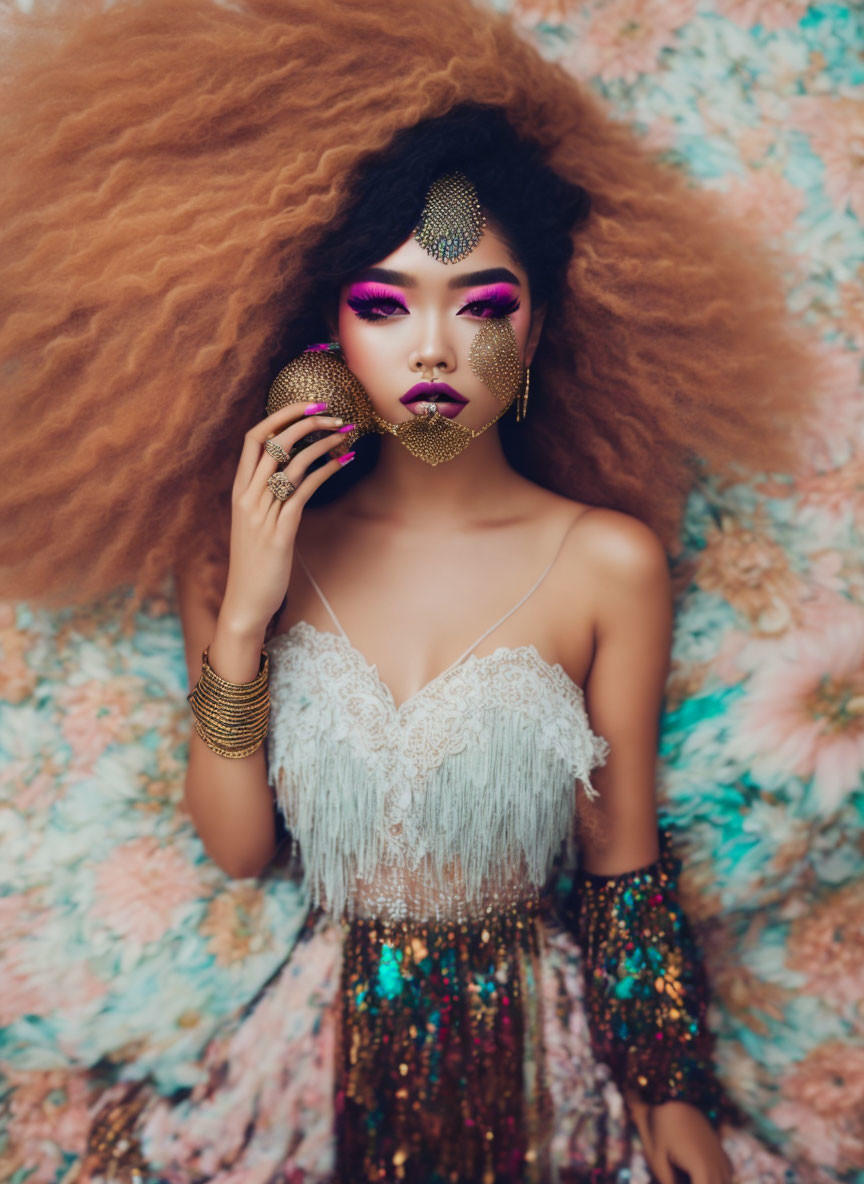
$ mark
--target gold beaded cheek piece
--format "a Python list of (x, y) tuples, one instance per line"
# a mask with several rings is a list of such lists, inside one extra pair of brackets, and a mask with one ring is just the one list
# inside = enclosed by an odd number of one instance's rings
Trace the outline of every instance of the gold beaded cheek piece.
[[(379, 431), (394, 435), (412, 454), (432, 465), (448, 461), (461, 453), (467, 445), (495, 423), (518, 395), (523, 379), (518, 347), (511, 322), (506, 318), (488, 318), (478, 331), (470, 350), (469, 365), (502, 404), (501, 412), (481, 428), (473, 429), (439, 414), (434, 403), (430, 403), (425, 413), (414, 416), (407, 422), (391, 423), (373, 412), (373, 420)], [(414, 234), (415, 240), (433, 257), (445, 264), (459, 261), (471, 253), (482, 237), (486, 221), (475, 185), (463, 172), (456, 170), (438, 178), (429, 186)]]
[[(337, 341), (311, 345), (279, 372), (271, 385), (266, 404), (267, 415), (293, 401), (327, 401), (329, 412), (357, 425), (345, 438), (351, 448), (359, 437), (374, 431), (395, 436), (414, 456), (434, 466), (454, 458), (474, 439), (494, 424), (523, 389), (516, 419), (524, 418), (529, 378), (527, 369), (524, 378), (512, 323), (506, 318), (489, 318), (478, 331), (468, 356), (471, 367), (502, 404), (500, 413), (478, 430), (441, 416), (432, 402), (424, 413), (401, 422), (390, 422), (376, 413), (365, 389), (347, 365)], [(458, 262), (469, 254), (481, 240), (486, 221), (474, 183), (459, 170), (440, 176), (429, 186), (414, 233), (415, 240), (431, 255), (442, 263)], [(280, 471), (267, 480), (274, 496), (284, 501), (295, 488)], [(268, 439), (264, 449), (282, 464), (292, 459), (280, 446)], [(319, 437), (311, 432), (295, 446), (292, 455)]]

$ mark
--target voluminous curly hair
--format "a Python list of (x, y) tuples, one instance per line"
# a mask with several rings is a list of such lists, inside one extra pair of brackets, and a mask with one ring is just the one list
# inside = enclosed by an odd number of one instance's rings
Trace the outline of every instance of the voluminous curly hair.
[[(722, 194), (700, 190), (608, 114), (596, 96), (520, 36), (508, 16), (472, 0), (402, 0), (397, 13), (379, 0), (231, 0), (118, 0), (102, 12), (93, 0), (37, 1), (31, 13), (6, 15), (6, 71), (0, 83), (0, 157), (9, 163), (0, 183), (0, 356), (4, 385), (0, 417), (0, 594), (53, 606), (96, 597), (130, 583), (134, 607), (191, 557), (208, 560), (207, 593), (218, 607), (227, 566), (231, 487), (245, 431), (262, 417), (268, 382), (320, 304), (328, 268), (349, 241), (382, 257), (388, 238), (365, 243), (345, 235), (346, 215), (363, 207), (364, 185), (407, 159), (411, 129), (482, 97), (560, 180), (559, 198), (591, 209), (563, 211), (573, 227), (563, 269), (537, 255), (531, 283), (552, 283), (550, 309), (532, 372), (532, 412), (519, 430), (517, 467), (539, 483), (575, 498), (628, 511), (648, 522), (674, 553), (685, 498), (700, 463), (716, 471), (792, 471), (797, 461), (796, 431), (810, 407), (819, 364), (784, 301), (782, 257), (724, 211)], [(529, 226), (519, 249), (531, 254)]]

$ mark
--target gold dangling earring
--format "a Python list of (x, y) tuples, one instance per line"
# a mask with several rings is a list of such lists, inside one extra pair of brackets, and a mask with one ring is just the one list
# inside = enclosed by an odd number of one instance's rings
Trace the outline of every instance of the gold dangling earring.
[(526, 418), (530, 383), (530, 365), (526, 370), (524, 387), (517, 399), (517, 422), (522, 422)]

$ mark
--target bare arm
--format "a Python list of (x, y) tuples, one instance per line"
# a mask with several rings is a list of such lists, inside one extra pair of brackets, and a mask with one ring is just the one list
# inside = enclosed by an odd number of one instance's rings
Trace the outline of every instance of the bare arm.
[[(260, 875), (273, 857), (276, 847), (272, 792), (268, 784), (265, 745), (245, 758), (228, 760), (211, 750), (195, 731), (190, 714), (190, 742), (184, 801), (208, 854), (229, 876), (240, 878)], [(251, 681), (258, 672), (264, 632), (246, 630), (220, 614), (218, 618), (203, 603), (193, 567), (175, 573), (190, 689), (200, 676), (202, 651), (209, 645), (209, 659), (214, 672), (231, 682)]]
[[(191, 689), (201, 675), (203, 650), (209, 646), (208, 660), (213, 672), (228, 683), (249, 683), (258, 676), (266, 628), (289, 587), (295, 537), (302, 509), (311, 494), (354, 454), (332, 456), (334, 448), (345, 443), (345, 427), (328, 433), (298, 452), (294, 449), (309, 432), (340, 428), (342, 419), (319, 414), (326, 404), (298, 402), (282, 406), (246, 432), (232, 491), (232, 514), (228, 573), (224, 597), (217, 617), (204, 605), (194, 562), (181, 563), (175, 571)], [(276, 853), (276, 822), (268, 779), (265, 742), (246, 756), (225, 755), (211, 748), (192, 726), (184, 800), (208, 853), (220, 867), (235, 879), (260, 875)], [(295, 487), (289, 498), (277, 498), (268, 483), (281, 463), (266, 451), (269, 438), (289, 456), (282, 474)], [(332, 458), (309, 473), (310, 465), (330, 452)], [(215, 748), (224, 748), (218, 736)]]
[(583, 867), (593, 874), (612, 875), (645, 866), (658, 857), (658, 824), (655, 789), (659, 723), (669, 666), (673, 618), (673, 600), (666, 556), (658, 537), (641, 522), (613, 512), (600, 518), (593, 546), (597, 557), (596, 650), (586, 689), (586, 704), (593, 729), (609, 741), (611, 749), (605, 765), (592, 772), (592, 781), (600, 794), (594, 809), (602, 812), (604, 826), (593, 837), (586, 832), (582, 837)]
[(651, 1167), (661, 1184), (674, 1184), (674, 1166), (685, 1168), (689, 1177), (731, 1183), (731, 1163), (717, 1134), (726, 1103), (713, 1069), (713, 1037), (707, 1023), (709, 988), (699, 948), (678, 894), (679, 861), (659, 830), (655, 786), (659, 723), (669, 666), (673, 620), (673, 601), (665, 551), (652, 531), (637, 520), (615, 515), (595, 541), (600, 573), (596, 606), (597, 647), (585, 697), (593, 727), (611, 743), (607, 763), (593, 773), (602, 825), (599, 831), (583, 827), (576, 927), (585, 962), (587, 1011), (596, 1056), (609, 1064), (633, 1114)]

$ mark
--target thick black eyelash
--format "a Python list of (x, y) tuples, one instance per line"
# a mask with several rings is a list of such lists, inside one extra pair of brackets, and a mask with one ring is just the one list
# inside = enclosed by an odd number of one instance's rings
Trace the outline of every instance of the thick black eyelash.
[(473, 301), (463, 307), (467, 308), (471, 308), (475, 306), (481, 306), (493, 309), (493, 317), (503, 317), (512, 314), (521, 306), (518, 297), (514, 297), (509, 300), (504, 301), (492, 299), (481, 299)]
[(346, 302), (353, 311), (362, 319), (373, 321), (388, 319), (384, 314), (374, 313), (370, 311), (373, 307), (381, 305), (390, 305), (396, 308), (405, 309), (398, 300), (389, 296), (368, 296), (366, 297), (349, 297)]
[[(390, 305), (396, 308), (405, 309), (398, 300), (391, 296), (379, 296), (371, 295), (364, 297), (349, 297), (346, 302), (360, 318), (370, 321), (377, 321), (388, 319), (386, 314), (372, 312), (371, 309), (380, 305)], [(508, 301), (503, 301), (491, 299), (479, 299), (466, 304), (464, 308), (469, 309), (478, 306), (492, 309), (492, 318), (500, 318), (510, 315), (521, 306), (517, 296)]]

